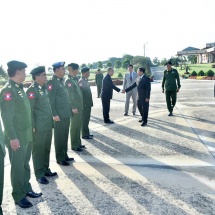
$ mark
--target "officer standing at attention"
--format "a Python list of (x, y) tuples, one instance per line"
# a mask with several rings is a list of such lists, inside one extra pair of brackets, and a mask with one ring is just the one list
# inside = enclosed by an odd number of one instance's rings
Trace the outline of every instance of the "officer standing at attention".
[(97, 86), (97, 98), (99, 98), (101, 94), (102, 83), (103, 77), (103, 73), (102, 75), (100, 68), (99, 70), (98, 68), (97, 73), (95, 76), (95, 82)]
[(85, 148), (85, 146), (81, 144), (80, 134), (81, 132), (82, 113), (83, 109), (83, 98), (81, 90), (78, 84), (77, 77), (77, 76), (79, 72), (79, 65), (75, 63), (70, 63), (72, 64), (68, 64), (68, 68), (69, 74), (67, 79), (66, 80), (65, 85), (67, 89), (69, 95), (71, 110), (72, 108), (72, 113), (70, 130), (71, 146), (72, 150), (77, 151), (82, 151), (82, 148)]
[(33, 129), (34, 137), (32, 153), (33, 162), (35, 175), (38, 182), (42, 184), (48, 184), (49, 182), (45, 176), (54, 176), (58, 174), (55, 172), (52, 173), (49, 167), (50, 153), (51, 143), (52, 139), (52, 135), (53, 121), (49, 101), (47, 92), (45, 86), (47, 79), (44, 66), (40, 66), (35, 68), (30, 72), (34, 81), (27, 91), (27, 95), (30, 103), (32, 113)]
[(70, 121), (71, 113), (69, 98), (67, 91), (65, 87), (63, 78), (65, 74), (65, 70), (64, 66), (65, 62), (58, 62), (51, 65), (53, 66), (53, 70), (55, 74), (53, 75), (52, 79), (47, 82), (47, 88), (51, 109), (54, 122), (54, 136), (55, 150), (57, 163), (64, 166), (68, 166), (71, 165), (67, 162), (72, 160), (73, 162), (74, 158), (69, 158), (67, 153), (68, 149), (68, 138)]
[(0, 124), (0, 215), (4, 214), (3, 213), (1, 205), (2, 204), (3, 194), (4, 178), (4, 164), (5, 148), (4, 139), (3, 135), (1, 121)]
[[(164, 94), (164, 86), (165, 88), (166, 100), (168, 111), (169, 109), (169, 115), (167, 116), (172, 116), (173, 109), (176, 103), (177, 98), (176, 93), (178, 93), (181, 86), (180, 84), (180, 80), (179, 75), (177, 70), (172, 68), (172, 64), (170, 59), (165, 65), (167, 66), (167, 68), (164, 72), (162, 84), (162, 91)], [(176, 83), (177, 81), (177, 85)]]
[(91, 113), (91, 108), (93, 105), (92, 93), (91, 90), (90, 85), (88, 81), (88, 79), (90, 75), (89, 68), (87, 67), (85, 67), (81, 69), (82, 76), (80, 80), (79, 81), (79, 85), (82, 91), (83, 95), (83, 107), (82, 124), (82, 138), (85, 139), (93, 139), (93, 135), (90, 134), (89, 129), (89, 124)]
[(5, 138), (5, 142), (9, 152), (9, 156), (11, 165), (11, 183), (13, 188), (12, 195), (14, 200), (16, 204), (23, 208), (27, 208), (32, 206), (32, 203), (29, 202), (26, 197), (36, 198), (41, 196), (43, 193), (37, 193), (33, 192), (30, 182), (30, 168), (29, 163), (31, 155), (33, 136), (32, 128), (31, 111), (30, 105), (27, 97), (23, 89), (23, 85), (21, 84), (25, 79), (26, 76), (25, 69), (27, 66), (25, 63), (17, 61), (11, 61), (7, 63), (8, 67), (8, 71), (9, 79), (8, 83), (4, 86), (0, 94), (0, 100), (1, 114), (5, 130), (4, 131)]

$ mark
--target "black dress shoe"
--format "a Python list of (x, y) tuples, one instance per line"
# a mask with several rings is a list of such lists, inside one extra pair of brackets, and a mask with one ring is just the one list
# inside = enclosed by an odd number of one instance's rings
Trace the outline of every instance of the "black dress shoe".
[(50, 182), (46, 179), (47, 178), (43, 176), (43, 177), (36, 179), (39, 183), (44, 184), (48, 184)]
[(69, 161), (74, 161), (74, 158), (67, 158), (64, 160)]
[(148, 123), (144, 122), (140, 125), (142, 126), (146, 126), (147, 124)]
[(82, 139), (93, 139), (93, 137), (91, 136), (86, 136), (82, 137)]
[(86, 148), (85, 145), (81, 145), (80, 148)]
[(128, 116), (128, 113), (125, 113), (124, 116)]
[(90, 134), (89, 136), (93, 137), (95, 136)]
[(173, 114), (170, 112), (168, 116), (172, 116)]
[(81, 152), (83, 150), (80, 148), (74, 149), (74, 148), (71, 150)]
[(45, 174), (45, 176), (52, 177), (57, 175), (57, 172), (49, 172)]
[(136, 115), (134, 111), (133, 114), (134, 115)]
[(28, 208), (33, 206), (31, 202), (30, 202), (25, 198), (24, 198), (18, 202), (14, 203), (18, 205), (22, 208)]
[(59, 161), (61, 162), (56, 162), (59, 164), (65, 166), (69, 166), (70, 164), (66, 161)]
[(141, 120), (137, 121), (139, 122), (143, 122), (142, 118)]
[(41, 194), (43, 193), (36, 193), (33, 191), (31, 191), (29, 192), (25, 195), (31, 198), (37, 198), (43, 195)]
[(110, 124), (113, 124), (115, 122), (110, 120), (104, 123)]

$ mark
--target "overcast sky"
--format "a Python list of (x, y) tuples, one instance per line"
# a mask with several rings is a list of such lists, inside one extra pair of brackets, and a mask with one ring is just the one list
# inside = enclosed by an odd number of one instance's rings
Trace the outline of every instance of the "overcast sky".
[(6, 63), (11, 60), (16, 59), (27, 63), (29, 71), (36, 65), (44, 65), (48, 67), (57, 61), (66, 61), (66, 64), (71, 62), (84, 63), (90, 63), (101, 60), (106, 60), (111, 57), (122, 57), (123, 54), (140, 55), (144, 54), (143, 44), (146, 43), (146, 55), (152, 59), (157, 56), (159, 59), (172, 57), (179, 51), (189, 46), (200, 48), (204, 47), (206, 43), (215, 42), (215, 30), (214, 26), (215, 22), (215, 0), (109, 0), (0, 0), (0, 64), (6, 69)]

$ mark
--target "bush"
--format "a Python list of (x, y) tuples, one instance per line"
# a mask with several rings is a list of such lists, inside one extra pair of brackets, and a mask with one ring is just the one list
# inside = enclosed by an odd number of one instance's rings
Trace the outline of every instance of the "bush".
[(192, 71), (191, 76), (197, 76), (197, 73), (194, 71)]
[(198, 72), (198, 76), (205, 76), (204, 72), (201, 70)]
[(207, 75), (207, 76), (212, 77), (214, 76), (214, 72), (212, 70), (208, 70)]
[(212, 64), (212, 68), (215, 68), (215, 64)]
[(122, 78), (124, 76), (119, 72), (117, 76), (118, 78)]

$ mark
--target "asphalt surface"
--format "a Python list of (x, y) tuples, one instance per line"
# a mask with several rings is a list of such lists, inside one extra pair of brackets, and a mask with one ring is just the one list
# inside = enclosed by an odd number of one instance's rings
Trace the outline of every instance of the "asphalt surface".
[(121, 215), (135, 214), (140, 215), (148, 214), (159, 215), (169, 214), (173, 215), (194, 214), (215, 214), (215, 139), (214, 127), (215, 115), (214, 109), (215, 105), (213, 91), (214, 81), (181, 80), (182, 87), (178, 95), (178, 101), (172, 117), (168, 117), (165, 100), (165, 95), (161, 93), (161, 84), (162, 70), (153, 69), (155, 80), (152, 84), (148, 127), (141, 127), (139, 121), (140, 115), (132, 116), (131, 106), (129, 116), (124, 116), (124, 105), (125, 95), (115, 92), (111, 104), (110, 115), (115, 124), (109, 125), (103, 123), (101, 101), (96, 95), (96, 88), (92, 87), (94, 103), (90, 125), (91, 134), (94, 134), (94, 139), (89, 141), (83, 140), (82, 144), (86, 145), (87, 149), (80, 153), (74, 153), (69, 143), (69, 155), (75, 158), (75, 162), (68, 167), (60, 166), (56, 164), (53, 144), (51, 154), (51, 169), (58, 172), (58, 177), (49, 178), (50, 183), (46, 185), (38, 184), (35, 178), (31, 161), (32, 173), (31, 182), (35, 191), (43, 193), (43, 197), (36, 199), (28, 199), (35, 205), (27, 210), (15, 206), (11, 195), (10, 174), (10, 166), (7, 154), (5, 161), (5, 184), (3, 206), (4, 214), (62, 214), (110, 215), (114, 214)]

